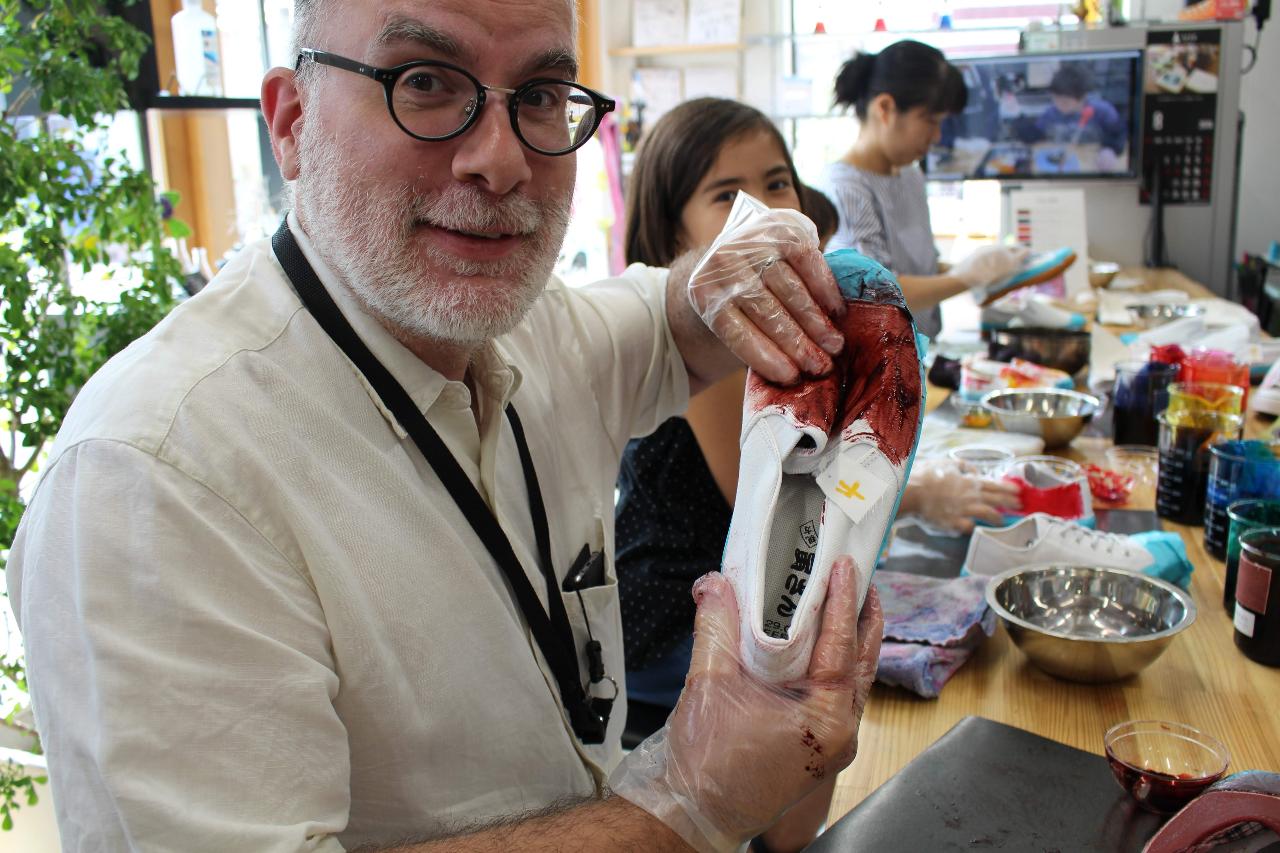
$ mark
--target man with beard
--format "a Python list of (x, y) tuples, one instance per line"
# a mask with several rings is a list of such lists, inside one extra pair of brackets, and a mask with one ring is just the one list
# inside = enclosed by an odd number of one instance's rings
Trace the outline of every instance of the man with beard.
[(811, 234), (785, 218), (768, 218), (749, 241), (663, 271), (641, 268), (579, 292), (547, 280), (565, 229), (575, 170), (571, 149), (590, 135), (607, 100), (575, 84), (573, 3), (566, 0), (298, 0), (296, 12), (297, 69), (272, 69), (262, 84), (262, 105), (283, 175), (294, 184), (294, 209), (272, 241), (245, 248), (207, 288), (105, 367), (82, 391), (64, 424), (11, 552), (7, 580), (26, 640), (31, 688), (65, 848), (105, 850), (578, 849), (721, 849), (760, 834), (775, 849), (797, 847), (814, 832), (813, 816), (789, 807), (851, 760), (881, 631), (873, 595), (859, 625), (852, 563), (838, 561), (808, 682), (783, 690), (756, 683), (736, 661), (738, 616), (728, 584), (717, 574), (699, 585), (698, 639), (686, 692), (664, 735), (622, 761), (613, 797), (604, 781), (619, 763), (625, 697), (608, 706), (624, 668), (612, 554), (613, 487), (624, 442), (682, 409), (689, 395), (743, 361), (780, 382), (827, 371), (843, 343), (826, 316), (843, 307)]

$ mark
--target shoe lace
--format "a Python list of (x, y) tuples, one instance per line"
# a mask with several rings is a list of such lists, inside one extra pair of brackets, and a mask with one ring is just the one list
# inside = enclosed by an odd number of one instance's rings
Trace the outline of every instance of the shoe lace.
[(1104, 552), (1113, 556), (1118, 552), (1126, 556), (1130, 555), (1130, 547), (1127, 537), (1117, 534), (1091, 530), (1074, 523), (1051, 518), (1048, 523), (1055, 532), (1069, 543), (1081, 547), (1086, 547), (1096, 552)]

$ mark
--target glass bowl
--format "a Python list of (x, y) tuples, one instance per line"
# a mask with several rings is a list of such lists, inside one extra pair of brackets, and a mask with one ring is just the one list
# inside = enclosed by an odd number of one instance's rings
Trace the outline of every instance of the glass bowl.
[(947, 454), (953, 460), (972, 467), (981, 476), (990, 476), (994, 474), (1015, 457), (1014, 453), (1006, 448), (983, 445), (967, 445), (953, 448)]
[(1160, 814), (1173, 814), (1224, 774), (1230, 761), (1229, 753), (1221, 742), (1194, 727), (1179, 723), (1151, 720), (1118, 723), (1105, 733), (1104, 742), (1107, 760), (1117, 781), (1143, 809)]
[(959, 393), (952, 393), (948, 399), (950, 405), (956, 413), (958, 423), (961, 427), (980, 429), (990, 426), (992, 422), (992, 416), (979, 401), (965, 400)]
[(1143, 445), (1116, 445), (1107, 450), (1107, 460), (1110, 468), (1133, 477), (1137, 484), (1153, 485), (1155, 481), (1160, 452), (1156, 448)]

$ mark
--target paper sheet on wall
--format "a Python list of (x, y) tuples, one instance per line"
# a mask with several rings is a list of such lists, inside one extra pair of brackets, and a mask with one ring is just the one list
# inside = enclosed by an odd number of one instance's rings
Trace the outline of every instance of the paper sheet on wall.
[[(1089, 291), (1088, 273), (1088, 249), (1084, 191), (1081, 187), (1038, 190), (1013, 190), (1008, 194), (1009, 216), (1013, 237), (1018, 244), (1027, 246), (1035, 253), (1069, 247), (1075, 251), (1078, 260), (1065, 272), (1061, 285), (1062, 292), (1053, 295), (1068, 296)], [(1052, 293), (1056, 287), (1043, 288)]]
[(651, 127), (665, 113), (684, 100), (682, 89), (682, 70), (678, 68), (662, 67), (636, 68), (633, 72), (633, 96), (635, 100), (642, 101), (645, 105), (643, 117), (645, 127)]
[(687, 8), (685, 0), (635, 0), (633, 8), (633, 23), (632, 44), (637, 47), (683, 44), (686, 40), (686, 20)]
[(742, 0), (689, 0), (688, 17), (688, 42), (696, 44), (721, 44), (736, 43), (740, 40), (742, 5)]
[(684, 69), (684, 82), (683, 91), (685, 100), (701, 97), (713, 97), (737, 100), (739, 96), (738, 71), (734, 66), (689, 66)]
[(812, 79), (798, 76), (783, 76), (776, 81), (776, 96), (774, 114), (780, 117), (798, 117), (811, 116), (816, 112), (814, 108), (814, 88)]

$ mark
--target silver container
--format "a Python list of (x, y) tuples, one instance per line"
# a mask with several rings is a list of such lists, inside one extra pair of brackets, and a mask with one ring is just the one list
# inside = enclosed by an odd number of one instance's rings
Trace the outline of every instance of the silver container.
[(1012, 569), (990, 578), (985, 598), (1005, 626), (1013, 642), (1041, 669), (1060, 678), (1082, 682), (1104, 682), (1120, 679), (1141, 671), (1163, 653), (1175, 636), (1194, 622), (1197, 610), (1189, 595), (1171, 583), (1146, 575), (1115, 569), (1065, 565), (1042, 565)]
[(1086, 377), (1091, 355), (1091, 333), (1085, 330), (1037, 327), (1018, 327), (993, 330), (988, 341), (988, 357), (1000, 361), (1008, 361), (1016, 357), (1031, 361), (1042, 366), (1061, 370), (1069, 374), (1081, 385)]
[(1044, 440), (1046, 450), (1064, 447), (1080, 434), (1089, 418), (1100, 408), (1099, 398), (1074, 390), (1050, 388), (995, 389), (982, 396), (981, 403), (992, 415), (998, 428), (1005, 431), (1034, 435)]
[(1128, 309), (1135, 325), (1145, 328), (1153, 328), (1177, 319), (1202, 316), (1207, 312), (1204, 306), (1190, 303), (1161, 303), (1157, 304), (1147, 304), (1131, 305)]
[(1105, 261), (1095, 261), (1089, 265), (1088, 279), (1091, 286), (1095, 288), (1107, 288), (1120, 271), (1121, 267), (1117, 263)]

